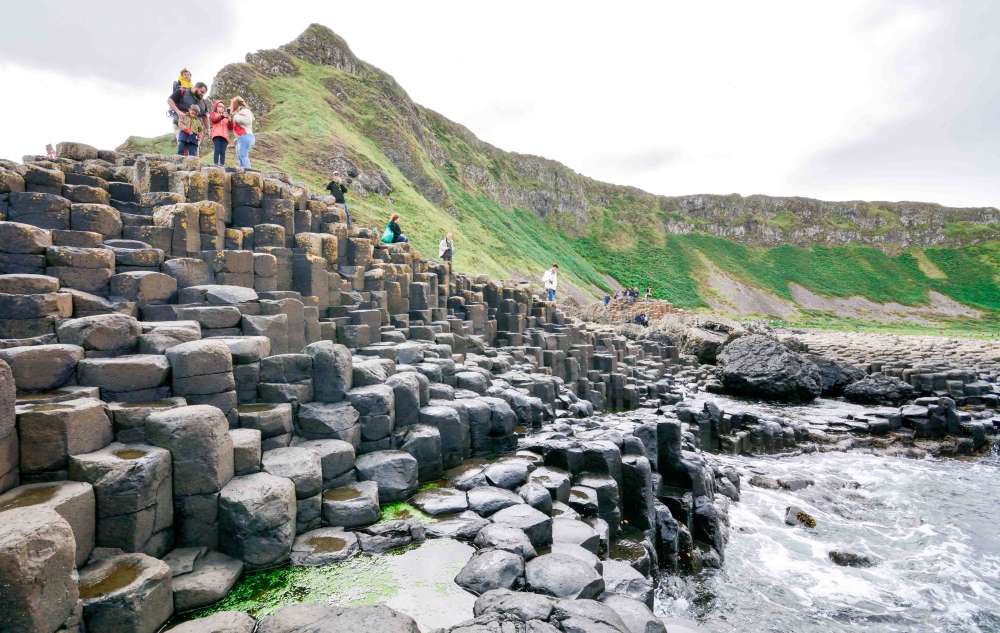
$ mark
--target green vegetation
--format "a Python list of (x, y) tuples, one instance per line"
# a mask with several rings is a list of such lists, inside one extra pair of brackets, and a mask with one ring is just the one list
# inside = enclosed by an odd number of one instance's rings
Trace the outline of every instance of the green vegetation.
[[(446, 231), (455, 234), (455, 268), (466, 272), (535, 282), (554, 260), (560, 265), (562, 287), (582, 301), (593, 300), (620, 285), (654, 288), (654, 295), (684, 309), (706, 309), (713, 291), (705, 285), (708, 263), (732, 278), (793, 302), (792, 283), (825, 297), (864, 297), (873, 301), (927, 307), (931, 290), (986, 313), (981, 322), (941, 321), (940, 328), (988, 333), (1000, 312), (1000, 241), (1000, 224), (947, 223), (946, 236), (965, 247), (938, 247), (893, 254), (868, 246), (756, 247), (705, 234), (673, 235), (663, 229), (672, 222), (701, 228), (707, 221), (688, 209), (680, 199), (655, 197), (639, 190), (592, 181), (550, 160), (503, 152), (478, 140), (467, 129), (413, 103), (390, 77), (368, 66), (354, 74), (295, 58), (296, 75), (266, 76), (245, 69), (250, 91), (270, 108), (259, 122), (253, 160), (257, 169), (285, 171), (317, 192), (326, 184), (334, 157), (344, 156), (364, 171), (387, 175), (393, 190), (390, 196), (348, 194), (354, 222), (381, 230), (392, 210), (401, 214), (405, 231), (422, 254), (436, 257), (438, 241)], [(903, 228), (899, 211), (892, 203), (866, 203), (857, 218), (833, 214), (819, 220), (824, 228), (856, 231), (869, 236), (883, 236)], [(733, 212), (725, 221), (735, 227), (762, 222), (783, 232), (802, 227), (803, 218), (788, 208), (770, 216), (735, 196), (725, 197)], [(129, 138), (124, 147), (139, 152), (174, 153), (172, 137), (166, 135), (152, 139)], [(834, 315), (803, 312), (799, 326), (874, 327)], [(324, 38), (323, 27), (311, 27), (313, 37)]]
[(360, 555), (343, 562), (320, 566), (306, 567), (285, 566), (273, 569), (247, 573), (223, 600), (211, 606), (185, 614), (185, 619), (192, 619), (223, 611), (244, 611), (257, 619), (274, 612), (287, 605), (298, 603), (331, 602), (346, 605), (359, 605), (374, 604), (385, 600), (399, 590), (394, 578), (384, 559), (388, 555)]

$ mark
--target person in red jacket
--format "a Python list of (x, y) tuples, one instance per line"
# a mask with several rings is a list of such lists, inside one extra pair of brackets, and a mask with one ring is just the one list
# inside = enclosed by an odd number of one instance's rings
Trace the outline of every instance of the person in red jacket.
[(225, 157), (233, 124), (224, 103), (220, 100), (216, 100), (213, 105), (213, 109), (210, 115), (211, 129), (211, 134), (214, 147), (214, 153), (213, 164), (220, 166), (225, 166)]

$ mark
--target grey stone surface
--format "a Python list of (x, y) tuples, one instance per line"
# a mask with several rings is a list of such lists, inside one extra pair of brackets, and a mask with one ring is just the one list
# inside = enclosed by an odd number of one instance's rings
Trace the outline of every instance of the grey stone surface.
[(556, 597), (573, 599), (598, 597), (604, 590), (603, 578), (590, 566), (579, 559), (562, 554), (546, 554), (535, 558), (526, 563), (525, 572), (527, 586), (529, 590)]
[(150, 444), (169, 450), (172, 457), (174, 494), (178, 496), (215, 493), (222, 489), (233, 476), (234, 470), (232, 441), (228, 434), (228, 421), (218, 408), (204, 405), (195, 405), (151, 413), (146, 420), (146, 436)]
[(220, 546), (223, 552), (243, 561), (249, 569), (271, 566), (286, 560), (290, 554), (295, 535), (296, 510), (295, 487), (291, 480), (261, 472), (254, 474), (233, 478), (222, 491), (219, 497)]
[(80, 571), (80, 596), (83, 602), (84, 621), (88, 631), (112, 631), (126, 633), (156, 633), (174, 612), (170, 567), (166, 563), (143, 554), (122, 554), (91, 564)]
[(352, 528), (371, 524), (379, 520), (381, 516), (377, 481), (358, 481), (344, 486), (327, 490), (322, 494), (322, 517), (324, 525), (345, 528)]
[(537, 549), (549, 546), (552, 542), (552, 518), (525, 504), (518, 504), (500, 510), (490, 517), (494, 523), (520, 529), (528, 536), (533, 546)]
[(379, 498), (381, 503), (388, 503), (405, 500), (416, 491), (418, 483), (418, 464), (416, 459), (406, 451), (387, 450), (373, 452), (357, 457), (356, 466), (359, 480), (366, 481), (375, 481), (379, 488)]
[(83, 348), (76, 345), (52, 344), (26, 347), (14, 347), (0, 350), (0, 358), (10, 366), (18, 389), (28, 391), (44, 391), (62, 387), (72, 378), (79, 362), (84, 358), (85, 352)]
[(474, 554), (454, 579), (456, 584), (477, 596), (494, 589), (511, 589), (521, 582), (524, 571), (524, 560), (517, 554), (499, 549), (488, 549), (478, 551)]
[(352, 532), (346, 532), (339, 528), (320, 528), (303, 534), (296, 538), (291, 553), (291, 561), (293, 565), (303, 566), (322, 565), (343, 561), (358, 553), (360, 549), (357, 538)]

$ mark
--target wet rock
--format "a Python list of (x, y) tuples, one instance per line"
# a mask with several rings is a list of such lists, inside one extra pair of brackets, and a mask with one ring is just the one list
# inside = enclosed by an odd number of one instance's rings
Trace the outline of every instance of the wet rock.
[(614, 593), (607, 593), (600, 598), (601, 602), (615, 611), (624, 623), (629, 633), (667, 633), (667, 628), (660, 619), (656, 617), (647, 605), (640, 601)]
[(851, 384), (865, 377), (865, 372), (857, 366), (842, 362), (828, 357), (815, 354), (805, 354), (806, 358), (816, 366), (819, 372), (821, 391), (822, 396), (839, 396), (843, 394), (845, 388)]
[(552, 518), (525, 504), (518, 504), (500, 510), (491, 516), (492, 521), (499, 525), (504, 525), (522, 530), (529, 538), (533, 546), (537, 549), (546, 547), (552, 543)]
[(484, 472), (488, 481), (494, 486), (510, 490), (514, 490), (527, 481), (529, 469), (523, 462), (511, 460), (498, 462), (487, 466)]
[(55, 511), (45, 508), (26, 507), (0, 511), (0, 589), (0, 630), (15, 632), (52, 632), (59, 628), (68, 618), (77, 604), (79, 594), (74, 574), (76, 567), (74, 534), (70, 525)]
[(480, 531), (489, 525), (489, 521), (470, 511), (466, 511), (456, 516), (431, 523), (426, 526), (426, 533), (429, 538), (450, 538), (469, 542), (474, 540)]
[(220, 549), (229, 555), (241, 559), (250, 568), (266, 567), (282, 562), (288, 558), (295, 537), (296, 513), (295, 487), (291, 480), (263, 473), (233, 478), (222, 490), (218, 500), (219, 512)]
[(827, 553), (831, 561), (840, 566), (853, 567), (871, 567), (877, 564), (873, 558), (863, 554), (842, 550), (832, 550)]
[(356, 533), (362, 551), (375, 554), (383, 553), (415, 543), (423, 542), (425, 538), (424, 526), (417, 521), (407, 520), (395, 520), (380, 523), (360, 529)]
[(507, 589), (495, 589), (482, 593), (477, 599), (474, 606), (474, 615), (478, 617), (482, 615), (491, 613), (508, 614), (523, 622), (531, 620), (537, 620), (544, 621), (549, 619), (557, 602), (555, 598), (534, 593), (514, 591)]
[(603, 562), (603, 576), (606, 592), (618, 594), (640, 601), (650, 609), (653, 608), (654, 589), (651, 581), (627, 563), (619, 560), (610, 559)]
[(801, 525), (810, 528), (816, 527), (816, 521), (814, 517), (798, 506), (789, 506), (786, 510), (785, 518), (784, 520), (786, 524), (792, 526)]
[(579, 600), (560, 600), (553, 610), (552, 622), (558, 622), (565, 633), (631, 633), (616, 611), (601, 603), (590, 599)]
[(213, 604), (226, 596), (241, 576), (244, 567), (243, 562), (218, 552), (209, 552), (199, 558), (190, 572), (174, 576), (172, 582), (175, 611), (183, 611)]
[(57, 512), (70, 526), (73, 532), (76, 548), (76, 566), (79, 567), (86, 563), (95, 545), (96, 504), (93, 488), (89, 483), (75, 482), (51, 482), (27, 484), (12, 489), (0, 495), (0, 512), (18, 508), (47, 509)]
[(718, 358), (721, 371), (721, 381), (726, 391), (733, 394), (768, 399), (790, 401), (809, 401), (819, 396), (821, 391), (819, 371), (813, 363), (801, 355), (788, 349), (779, 342), (764, 335), (750, 335), (735, 339), (724, 347)]
[(253, 618), (245, 613), (237, 611), (223, 611), (205, 617), (187, 621), (169, 629), (169, 633), (253, 633), (257, 623)]
[(700, 327), (692, 327), (685, 332), (684, 342), (682, 349), (683, 353), (694, 355), (701, 364), (715, 364), (717, 356), (729, 337), (728, 333)]
[(371, 524), (379, 520), (381, 516), (378, 492), (378, 483), (374, 481), (359, 481), (345, 486), (324, 491), (322, 498), (322, 516), (324, 525), (348, 528), (358, 527)]
[(547, 489), (543, 486), (539, 484), (529, 482), (520, 487), (517, 492), (522, 499), (529, 505), (546, 514), (551, 515), (552, 511), (552, 498)]
[(599, 551), (601, 542), (600, 536), (592, 527), (581, 521), (569, 518), (557, 517), (552, 520), (552, 538), (554, 543), (566, 543), (580, 546), (596, 555)]
[(486, 549), (490, 548), (508, 551), (516, 554), (526, 560), (530, 560), (536, 556), (536, 551), (525, 533), (519, 529), (504, 525), (491, 524), (482, 528), (475, 537), (474, 544), (478, 549)]
[(749, 484), (755, 487), (767, 489), (778, 489), (782, 486), (777, 479), (772, 478), (760, 475), (754, 475), (749, 480)]
[(599, 573), (603, 573), (603, 564), (600, 558), (591, 551), (575, 544), (567, 543), (553, 542), (549, 552), (550, 553), (565, 555), (581, 560), (587, 564)]
[(410, 499), (410, 503), (428, 515), (433, 516), (458, 513), (469, 509), (469, 503), (465, 492), (449, 488), (437, 488), (420, 492)]
[(417, 490), (418, 461), (409, 453), (404, 451), (386, 450), (369, 453), (357, 458), (356, 465), (359, 480), (366, 480), (375, 481), (378, 485), (380, 502), (387, 503), (405, 500)]
[(864, 404), (874, 404), (897, 405), (914, 397), (916, 391), (910, 384), (890, 375), (881, 373), (875, 373), (849, 385), (844, 391), (844, 396), (848, 401)]
[(796, 491), (804, 489), (815, 484), (814, 480), (801, 478), (790, 478), (788, 479), (780, 478), (776, 481), (781, 488), (791, 491)]
[(454, 582), (467, 591), (477, 596), (494, 589), (510, 589), (519, 584), (524, 573), (524, 560), (518, 555), (508, 551), (497, 549), (479, 550), (474, 554), (455, 578)]
[(319, 604), (295, 604), (283, 608), (275, 613), (261, 619), (256, 633), (345, 633), (350, 632), (385, 633), (421, 633), (414, 619), (382, 605), (355, 607), (343, 607)]
[(291, 561), (293, 565), (302, 566), (308, 566), (323, 565), (343, 561), (361, 551), (358, 540), (354, 533), (344, 531), (339, 528), (321, 528), (303, 534), (296, 538), (292, 548)]
[(482, 516), (487, 517), (504, 508), (524, 503), (523, 498), (510, 490), (493, 486), (479, 486), (468, 490), (468, 501), (470, 509)]
[(401, 450), (410, 454), (416, 459), (418, 466), (418, 479), (422, 482), (433, 481), (440, 478), (443, 470), (441, 455), (441, 437), (440, 432), (437, 428), (422, 424), (417, 424), (406, 427), (395, 435), (395, 445)]
[(588, 564), (576, 558), (562, 554), (546, 554), (535, 558), (525, 564), (526, 587), (531, 591), (560, 598), (597, 598), (604, 590), (604, 582), (602, 577)]
[(143, 554), (123, 554), (97, 562), (80, 571), (80, 597), (83, 602), (84, 621), (88, 631), (112, 631), (126, 633), (156, 633), (174, 612), (170, 567), (166, 563)]

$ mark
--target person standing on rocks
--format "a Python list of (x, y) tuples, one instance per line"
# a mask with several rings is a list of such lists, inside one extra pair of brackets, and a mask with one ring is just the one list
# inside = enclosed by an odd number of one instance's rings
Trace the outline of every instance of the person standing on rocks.
[(452, 235), (449, 231), (442, 239), (439, 243), (439, 257), (450, 264), (452, 262), (454, 254), (454, 247)]
[(211, 107), (205, 96), (208, 90), (207, 85), (202, 82), (195, 83), (193, 88), (186, 88), (177, 81), (178, 86), (170, 96), (167, 101), (170, 108), (169, 113), (173, 120), (175, 138), (179, 143), (179, 118), (189, 112), (192, 105), (198, 106), (202, 121), (202, 128), (206, 130), (210, 129), (209, 114)]
[(398, 221), (400, 217), (398, 213), (393, 213), (380, 240), (384, 243), (404, 243), (409, 241), (407, 236), (403, 234)]
[(239, 166), (244, 169), (251, 169), (251, 162), (249, 156), (250, 151), (254, 145), (256, 140), (253, 131), (254, 115), (247, 105), (245, 100), (240, 96), (236, 96), (231, 100), (230, 109), (233, 125), (233, 130), (236, 137), (236, 146)]
[(211, 128), (211, 135), (214, 147), (213, 164), (220, 166), (225, 166), (225, 160), (226, 152), (229, 142), (229, 136), (233, 125), (224, 104), (220, 99), (214, 102), (212, 112), (210, 116)]
[(352, 224), (349, 210), (346, 198), (346, 194), (349, 182), (339, 171), (334, 171), (332, 175), (331, 181), (327, 184), (326, 188), (334, 198), (337, 203), (344, 205), (346, 223), (350, 231)]
[(547, 293), (547, 301), (555, 301), (558, 283), (558, 264), (553, 263), (550, 269), (544, 273), (542, 279), (544, 287)]
[(192, 156), (197, 157), (199, 152), (199, 143), (206, 128), (202, 127), (202, 122), (201, 111), (197, 105), (191, 105), (188, 113), (178, 117), (178, 149), (177, 153), (182, 156)]

